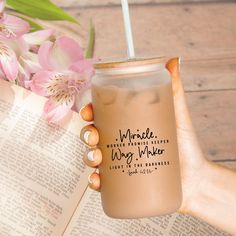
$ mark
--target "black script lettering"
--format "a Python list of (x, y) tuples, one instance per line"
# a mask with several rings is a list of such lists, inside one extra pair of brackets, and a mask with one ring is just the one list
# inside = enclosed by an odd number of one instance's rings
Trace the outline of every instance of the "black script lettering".
[(160, 149), (156, 148), (153, 146), (151, 151), (148, 147), (149, 146), (145, 146), (145, 148), (143, 150), (139, 147), (138, 146), (139, 156), (140, 158), (144, 156), (145, 154), (147, 158), (158, 155), (162, 155), (164, 151), (164, 149)]
[(127, 165), (128, 164), (132, 164), (130, 163), (132, 162), (134, 153), (130, 152), (126, 153), (122, 153), (122, 152), (118, 147), (118, 153), (116, 150), (115, 152), (113, 148), (112, 151), (112, 161), (117, 160), (115, 159), (120, 160), (123, 158), (127, 159), (126, 160)]
[(137, 139), (143, 140), (144, 139), (149, 139), (154, 138), (154, 136), (153, 131), (152, 133), (148, 127), (146, 130), (146, 131), (139, 133), (132, 133), (130, 129), (129, 129), (124, 133), (123, 134), (121, 130), (119, 130), (120, 138), (121, 142), (122, 142), (126, 139), (128, 139), (129, 142), (132, 142), (132, 140)]
[(136, 168), (134, 171), (132, 171), (128, 170), (129, 177), (130, 176), (132, 176), (134, 174), (138, 174), (138, 172)]

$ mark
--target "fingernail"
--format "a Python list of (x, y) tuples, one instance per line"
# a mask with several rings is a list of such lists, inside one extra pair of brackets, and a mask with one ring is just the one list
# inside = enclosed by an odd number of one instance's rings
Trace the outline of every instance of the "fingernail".
[(85, 107), (86, 106), (82, 106), (79, 111), (80, 114), (81, 112)]
[(87, 155), (88, 160), (90, 161), (94, 161), (95, 160), (94, 157), (94, 151), (89, 151)]
[(182, 60), (179, 56), (178, 61), (178, 67), (179, 73), (181, 70), (181, 68), (182, 64), (181, 66), (182, 62)]
[(81, 114), (83, 110), (85, 107), (86, 106), (82, 106), (79, 110), (79, 114), (80, 118), (82, 118), (83, 120), (82, 114)]
[(86, 143), (89, 143), (89, 137), (91, 133), (91, 131), (86, 131), (84, 134), (84, 139)]
[(89, 184), (93, 184), (91, 176), (92, 175), (91, 173), (88, 177), (88, 180)]

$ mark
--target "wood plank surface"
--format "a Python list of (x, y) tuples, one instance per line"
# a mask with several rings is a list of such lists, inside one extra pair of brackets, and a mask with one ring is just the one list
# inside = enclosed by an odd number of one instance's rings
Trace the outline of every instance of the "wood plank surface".
[(236, 159), (236, 124), (235, 120), (236, 116), (235, 100), (236, 96), (236, 90), (232, 91), (222, 91), (200, 92), (187, 93), (188, 104), (195, 129), (197, 133), (201, 147), (203, 148), (203, 151), (207, 158), (213, 160), (231, 160)]
[[(136, 51), (137, 55), (160, 56), (180, 56), (184, 59), (207, 58), (227, 58), (236, 57), (236, 32), (235, 21), (236, 3), (204, 4), (186, 4), (176, 5), (131, 6), (131, 12)], [(71, 13), (75, 15), (84, 27), (88, 26), (91, 17), (95, 24), (97, 34), (96, 47), (96, 54), (102, 58), (111, 57), (126, 57), (126, 43), (124, 33), (122, 14), (120, 7), (100, 8), (92, 8), (71, 10)]]
[[(200, 4), (189, 4), (185, 3), (180, 5), (140, 6), (131, 7), (136, 49), (138, 56), (180, 56), (182, 60), (182, 76), (186, 91), (200, 90), (227, 89), (236, 88), (236, 29), (235, 25), (236, 17), (236, 3)], [(68, 11), (76, 16), (81, 23), (81, 28), (71, 24), (61, 23), (56, 26), (67, 35), (68, 33), (81, 42), (85, 48), (88, 36), (89, 21), (92, 18), (96, 28), (96, 40), (95, 55), (105, 60), (108, 58), (124, 58), (126, 55), (126, 46), (121, 9), (118, 7), (98, 7), (100, 8), (75, 9)]]
[[(75, 6), (79, 7), (98, 6), (108, 6), (119, 5), (121, 1), (119, 0), (91, 0), (66, 0), (68, 1), (60, 0), (53, 0), (53, 2), (54, 2), (60, 6), (65, 7), (75, 7)], [(192, 2), (196, 3), (198, 2), (203, 3), (207, 1), (205, 0), (129, 0), (129, 3), (132, 4), (154, 4), (165, 3), (163, 4), (170, 3), (175, 3)], [(206, 0), (209, 2), (222, 2), (225, 0)]]
[(184, 61), (181, 64), (181, 76), (185, 86), (185, 91), (212, 90), (223, 90), (236, 89), (236, 57), (234, 58), (219, 58), (192, 60)]

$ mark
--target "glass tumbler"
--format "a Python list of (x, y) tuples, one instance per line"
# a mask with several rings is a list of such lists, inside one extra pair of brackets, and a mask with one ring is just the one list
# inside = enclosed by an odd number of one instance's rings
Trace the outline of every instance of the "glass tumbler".
[(99, 63), (95, 65), (96, 70), (96, 74), (92, 80), (92, 100), (94, 112), (94, 121), (99, 133), (99, 141), (98, 148), (101, 149), (103, 157), (102, 163), (99, 167), (99, 171), (101, 179), (101, 196), (104, 212), (109, 216), (115, 218), (135, 218), (155, 216), (172, 213), (176, 211), (180, 206), (182, 199), (181, 183), (176, 132), (175, 115), (174, 110), (171, 77), (161, 58), (152, 58), (150, 59), (137, 59), (133, 60)]

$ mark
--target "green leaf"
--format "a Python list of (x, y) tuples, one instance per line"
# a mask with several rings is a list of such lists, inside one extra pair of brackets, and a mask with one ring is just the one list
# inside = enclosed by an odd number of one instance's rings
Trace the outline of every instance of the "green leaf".
[(14, 10), (23, 14), (30, 17), (45, 20), (64, 20), (72, 22), (79, 24), (77, 20), (64, 11), (56, 5), (49, 0), (7, 0), (7, 5), (14, 9)]
[(33, 21), (29, 19), (24, 19), (29, 22), (31, 29), (30, 31), (33, 32), (45, 29), (40, 25), (34, 21)]
[[(17, 16), (26, 21), (30, 24), (31, 29), (30, 32), (33, 32), (44, 29), (43, 27), (34, 21), (21, 15), (17, 15)], [(12, 15), (14, 15), (13, 13)]]
[(90, 24), (90, 29), (89, 38), (89, 42), (86, 52), (86, 58), (92, 58), (94, 54), (95, 40), (95, 28), (91, 19)]

